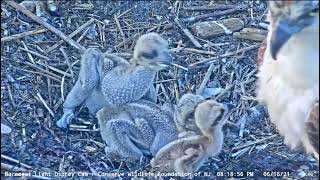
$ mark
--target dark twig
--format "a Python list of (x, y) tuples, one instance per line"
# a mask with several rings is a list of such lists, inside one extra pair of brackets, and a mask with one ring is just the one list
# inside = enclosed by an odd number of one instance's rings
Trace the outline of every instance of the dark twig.
[(36, 29), (38, 30), (33, 30), (17, 34), (16, 34), (9, 36), (1, 38), (1, 42), (5, 42), (18, 39), (21, 38), (31, 35), (37, 34), (41, 33), (46, 32), (49, 30), (47, 29)]
[(202, 45), (198, 42), (187, 28), (183, 23), (179, 21), (178, 17), (177, 16), (174, 20), (181, 29), (185, 34), (197, 48), (202, 48)]
[(205, 19), (210, 17), (214, 17), (230, 14), (235, 12), (240, 11), (246, 10), (246, 6), (237, 6), (236, 8), (224, 10), (225, 11), (221, 11), (205, 14), (196, 16), (184, 19), (183, 22), (193, 22), (199, 20)]
[(203, 61), (199, 61), (189, 65), (189, 67), (193, 67), (198, 65), (201, 64), (209, 62), (215, 60), (226, 57), (228, 57), (241, 53), (255, 49), (259, 47), (259, 45), (254, 45), (247, 47), (243, 48), (236, 52), (232, 52), (226, 53), (220, 56), (210, 58), (202, 60)]
[(202, 82), (199, 88), (197, 89), (196, 94), (200, 95), (203, 91), (205, 89), (206, 85), (209, 80), (212, 73), (214, 67), (214, 63), (211, 63), (205, 75), (205, 77), (204, 77)]
[(240, 6), (235, 5), (231, 5), (217, 4), (218, 5), (210, 6), (211, 5), (197, 6), (185, 7), (183, 8), (184, 10), (197, 11), (214, 10), (220, 10), (231, 9), (239, 7)]

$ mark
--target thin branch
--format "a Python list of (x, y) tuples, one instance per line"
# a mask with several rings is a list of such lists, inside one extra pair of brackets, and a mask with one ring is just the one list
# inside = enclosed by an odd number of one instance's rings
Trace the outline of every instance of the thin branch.
[(25, 8), (19, 4), (13, 1), (6, 1), (7, 5), (8, 4), (17, 10), (21, 12), (33, 20), (47, 28), (54, 33), (67, 42), (72, 46), (79, 50), (85, 51), (85, 48), (75, 41), (53, 26), (43, 20)]
[(46, 32), (49, 30), (47, 29), (36, 29), (38, 30), (33, 30), (17, 34), (16, 34), (9, 36), (1, 38), (1, 42), (5, 42), (18, 39), (21, 38), (31, 35), (37, 34), (41, 33)]

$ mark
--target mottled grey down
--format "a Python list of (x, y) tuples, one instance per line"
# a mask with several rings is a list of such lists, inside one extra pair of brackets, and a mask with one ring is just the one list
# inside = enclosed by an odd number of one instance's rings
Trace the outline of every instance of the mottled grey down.
[(149, 91), (152, 86), (153, 88), (153, 82), (156, 72), (148, 69), (142, 66), (139, 66), (129, 71), (132, 72), (127, 72), (130, 67), (124, 66), (118, 66), (111, 71), (104, 77), (103, 81), (102, 92), (106, 100), (112, 104), (116, 104), (119, 105), (135, 101), (141, 99)]
[(138, 100), (142, 98), (156, 103), (157, 97), (156, 92), (153, 86), (153, 81), (156, 73), (170, 65), (172, 58), (169, 51), (167, 41), (158, 34), (156, 33), (148, 33), (139, 37), (135, 46), (133, 56), (129, 63), (123, 63), (126, 61), (119, 57), (110, 55), (103, 55), (99, 50), (91, 48), (87, 50), (82, 57), (79, 78), (75, 85), (69, 94), (64, 104), (64, 115), (57, 123), (58, 127), (66, 128), (74, 115), (73, 111), (75, 107), (85, 103), (84, 105), (89, 108), (90, 113), (94, 113), (106, 105), (120, 105)]
[(141, 99), (137, 101), (119, 106), (108, 106), (98, 111), (97, 116), (98, 120), (99, 120), (101, 136), (108, 146), (106, 150), (106, 154), (118, 154), (118, 157), (128, 160), (137, 161), (143, 156), (148, 155), (154, 155), (164, 146), (177, 138), (178, 134), (174, 123), (172, 114), (162, 110), (158, 105), (149, 101)]
[(195, 95), (190, 93), (187, 93), (183, 95), (177, 104), (175, 113), (174, 114), (175, 120), (174, 118), (178, 131), (181, 132), (185, 132), (190, 131), (199, 133), (199, 129), (195, 123), (194, 116), (194, 111), (199, 103), (200, 103), (205, 100), (204, 99), (203, 97), (199, 95)]
[[(94, 114), (99, 110), (106, 105), (114, 103), (116, 104), (120, 104), (124, 102), (130, 102), (134, 99), (135, 100), (142, 98), (155, 102), (157, 99), (155, 89), (152, 84), (153, 80), (147, 72), (146, 74), (146, 78), (143, 77), (143, 69), (138, 72), (136, 77), (133, 73), (128, 79), (126, 76), (118, 77), (114, 74), (117, 74), (117, 70), (113, 72), (114, 67), (122, 67), (122, 69), (130, 64), (120, 57), (108, 56), (103, 56), (102, 52), (97, 49), (89, 48), (83, 55), (81, 61), (81, 65), (78, 78), (75, 84), (69, 93), (63, 105), (64, 114), (57, 122), (57, 126), (61, 128), (67, 128), (67, 127), (74, 115), (73, 112), (76, 107), (82, 105), (88, 108), (90, 113)], [(124, 100), (127, 97), (132, 97), (132, 92), (137, 92), (133, 89), (141, 87), (140, 86), (144, 87), (143, 91), (139, 91), (138, 97)], [(106, 88), (108, 93), (107, 92), (105, 97), (100, 89), (107, 86), (111, 86)], [(139, 79), (145, 79), (149, 80), (143, 82)], [(113, 82), (111, 84), (107, 81)], [(106, 76), (110, 73), (110, 76)], [(104, 80), (105, 76), (107, 80)], [(136, 81), (140, 83), (135, 83)]]

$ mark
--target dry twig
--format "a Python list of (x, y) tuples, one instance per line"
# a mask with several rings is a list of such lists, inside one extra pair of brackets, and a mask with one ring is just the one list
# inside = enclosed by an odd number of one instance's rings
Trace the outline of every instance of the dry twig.
[(1, 168), (2, 170), (13, 171), (17, 172), (18, 171), (27, 171), (27, 169), (20, 167), (18, 167), (4, 163), (1, 162)]
[[(78, 28), (69, 35), (68, 36), (69, 38), (73, 38), (75, 36), (79, 33), (83, 31), (87, 26), (91, 25), (94, 21), (94, 19), (91, 19), (85, 23)], [(62, 40), (60, 41), (51, 47), (46, 50), (45, 52), (46, 54), (55, 49), (61, 45), (62, 45), (64, 41)]]
[(67, 36), (62, 32), (48, 23), (43, 20), (25, 8), (19, 4), (13, 1), (6, 1), (7, 5), (8, 4), (17, 10), (21, 12), (33, 20), (47, 28), (54, 33), (70, 44), (72, 46), (79, 50), (85, 51), (85, 48), (75, 41)]
[(202, 45), (198, 42), (187, 28), (183, 23), (179, 21), (178, 17), (177, 17), (173, 20), (176, 22), (179, 27), (184, 33), (191, 41), (197, 48), (202, 48)]
[(177, 48), (173, 48), (169, 50), (172, 52), (176, 52), (185, 51), (193, 53), (208, 55), (215, 55), (216, 53), (212, 51), (208, 51), (191, 48), (179, 47)]
[(201, 83), (199, 88), (197, 89), (196, 94), (200, 95), (203, 91), (206, 86), (207, 82), (208, 82), (213, 70), (214, 66), (214, 65), (215, 64), (211, 63), (206, 73), (204, 78), (203, 79), (202, 83)]
[(251, 142), (249, 142), (243, 145), (239, 146), (237, 146), (231, 149), (234, 150), (241, 149), (249, 146), (261, 143), (267, 140), (272, 139), (278, 136), (278, 134), (274, 134), (272, 135), (267, 137)]
[(114, 14), (114, 19), (115, 21), (119, 31), (123, 39), (123, 41), (126, 41), (126, 38), (121, 26), (117, 16), (115, 15)]
[(241, 53), (255, 49), (259, 47), (259, 46), (257, 43), (256, 45), (252, 45), (252, 46), (245, 47), (235, 52), (232, 52), (226, 53), (222, 55), (216, 57), (208, 58), (204, 60), (193, 63), (188, 66), (190, 67), (194, 67), (200, 64), (207, 63), (211, 61), (220, 59), (221, 58), (228, 57)]
[(242, 11), (247, 9), (246, 6), (237, 6), (236, 8), (224, 10), (225, 11), (221, 11), (205, 14), (196, 16), (184, 19), (183, 22), (192, 22), (204, 19), (211, 17), (212, 19), (212, 17), (216, 17), (229, 14), (239, 11)]
[(36, 52), (32, 51), (31, 50), (19, 47), (19, 49), (24, 51), (28, 53), (29, 55), (29, 53), (37, 56), (46, 60), (49, 60), (49, 58)]
[(230, 89), (234, 86), (231, 84), (229, 85), (223, 90), (215, 97), (212, 99), (216, 101), (219, 99), (230, 90)]
[[(33, 64), (36, 64), (33, 57), (30, 52), (27, 52), (28, 57)], [(30, 50), (28, 48), (24, 42), (25, 41), (21, 41), (21, 43), (27, 51), (28, 50)]]
[(21, 161), (15, 159), (3, 154), (1, 154), (1, 158), (2, 158), (9, 161), (20, 165), (26, 168), (31, 169), (32, 169), (32, 166), (30, 166), (24, 163), (19, 162)]
[(213, 6), (208, 5), (200, 6), (195, 6), (185, 7), (183, 8), (184, 10), (197, 11), (214, 10), (219, 10), (230, 9), (239, 7), (236, 5), (229, 5), (221, 4), (217, 4)]
[(16, 34), (9, 36), (1, 38), (1, 42), (7, 42), (13, 40), (14, 40), (25, 37), (27, 36), (41, 33), (46, 32), (49, 30), (47, 29), (36, 29), (38, 30), (33, 30), (24, 32), (22, 33)]
[(40, 93), (38, 93), (36, 94), (40, 101), (41, 103), (42, 101), (42, 103), (52, 116), (53, 117), (55, 117), (53, 112), (42, 97)]
[[(70, 63), (70, 60), (68, 56), (63, 47), (60, 47), (59, 49), (62, 53), (67, 63), (68, 67), (70, 70), (71, 76), (73, 80), (73, 83), (75, 81), (74, 77), (74, 73)], [(64, 75), (67, 75), (67, 73), (64, 73)]]

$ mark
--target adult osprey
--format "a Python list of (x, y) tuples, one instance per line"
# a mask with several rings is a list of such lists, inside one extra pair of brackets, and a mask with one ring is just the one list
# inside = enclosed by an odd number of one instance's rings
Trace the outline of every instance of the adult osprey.
[(308, 153), (312, 153), (319, 160), (319, 1), (268, 1), (269, 9), (269, 14), (268, 18), (270, 22), (269, 31), (267, 38), (262, 44), (258, 54), (258, 61), (259, 71), (258, 75), (259, 81), (259, 85), (257, 95), (259, 99), (266, 103), (271, 120), (276, 126), (280, 134), (284, 136), (285, 143), (293, 149), (302, 143)]

